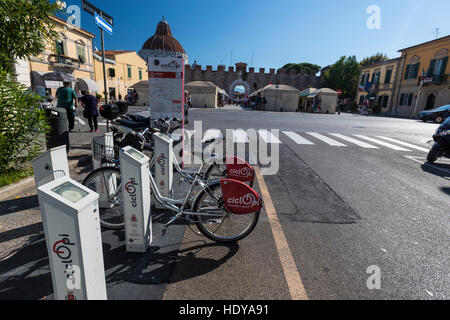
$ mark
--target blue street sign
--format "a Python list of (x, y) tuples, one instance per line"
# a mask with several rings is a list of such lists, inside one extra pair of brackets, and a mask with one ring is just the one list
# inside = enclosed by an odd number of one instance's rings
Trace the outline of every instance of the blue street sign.
[(98, 26), (111, 35), (113, 35), (113, 27), (101, 17), (101, 16), (96, 13), (95, 14), (95, 22)]

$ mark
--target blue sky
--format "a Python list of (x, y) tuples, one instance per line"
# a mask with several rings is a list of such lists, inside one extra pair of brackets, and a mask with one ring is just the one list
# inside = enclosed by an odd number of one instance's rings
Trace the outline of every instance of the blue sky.
[[(253, 53), (253, 67), (278, 68), (289, 62), (309, 62), (324, 66), (334, 63), (343, 55), (356, 55), (359, 60), (378, 52), (386, 53), (390, 58), (399, 57), (398, 50), (413, 45), (434, 39), (433, 30), (440, 27), (441, 37), (450, 34), (450, 1), (446, 0), (321, 0), (243, 0), (239, 1), (233, 0), (220, 1), (214, 0), (166, 0), (162, 1), (146, 0), (89, 0), (115, 18), (114, 36), (105, 35), (105, 49), (128, 50), (139, 50), (147, 39), (154, 34), (158, 22), (164, 16), (169, 23), (175, 36), (187, 51), (191, 63), (195, 60), (203, 66), (220, 64), (231, 65), (231, 55), (233, 64), (240, 61), (247, 62), (250, 67)], [(381, 30), (369, 30), (366, 25), (369, 15), (366, 11), (370, 5), (377, 5), (381, 10)], [(100, 49), (100, 38), (93, 17), (82, 11), (81, 27), (97, 35), (96, 46)], [(66, 0), (67, 5), (81, 5), (81, 0)]]

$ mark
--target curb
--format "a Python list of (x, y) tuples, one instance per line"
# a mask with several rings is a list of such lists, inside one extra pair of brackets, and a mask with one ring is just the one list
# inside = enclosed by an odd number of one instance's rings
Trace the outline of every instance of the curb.
[[(35, 188), (35, 184), (34, 175), (4, 187), (0, 188), (0, 201), (10, 200), (13, 197), (31, 188)], [(78, 164), (83, 162), (90, 158), (90, 155), (86, 155), (77, 160), (69, 160), (69, 170), (73, 170), (74, 168), (78, 167)]]

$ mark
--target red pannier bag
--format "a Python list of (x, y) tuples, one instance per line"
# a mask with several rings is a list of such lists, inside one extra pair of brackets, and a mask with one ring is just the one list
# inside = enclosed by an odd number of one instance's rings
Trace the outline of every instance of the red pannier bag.
[(262, 201), (260, 195), (253, 189), (246, 184), (242, 182), (236, 180), (230, 179), (220, 179), (222, 193), (224, 204), (227, 210), (235, 214), (247, 214), (251, 213), (258, 212), (262, 209)]
[(225, 158), (227, 169), (227, 178), (243, 182), (253, 182), (255, 177), (255, 172), (253, 167), (244, 160), (238, 157), (234, 156), (226, 156)]

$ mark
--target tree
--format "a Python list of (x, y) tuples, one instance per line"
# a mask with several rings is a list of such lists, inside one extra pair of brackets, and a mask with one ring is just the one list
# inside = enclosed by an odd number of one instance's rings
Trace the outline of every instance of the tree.
[(51, 18), (52, 15), (59, 14), (62, 7), (60, 1), (51, 4), (49, 0), (0, 0), (0, 68), (12, 72), (14, 63), (17, 58), (24, 58), (40, 54), (45, 48), (46, 40), (50, 41), (57, 38), (57, 34), (54, 29), (55, 25)]
[(360, 66), (366, 66), (368, 65), (386, 61), (388, 58), (386, 54), (381, 53), (377, 53), (377, 54), (371, 56), (363, 59), (360, 64), (362, 65)]
[(288, 73), (292, 70), (296, 70), (297, 73), (301, 73), (303, 71), (307, 74), (315, 75), (316, 74), (321, 70), (321, 67), (317, 65), (309, 63), (303, 62), (305, 63), (289, 63), (285, 65), (277, 71), (283, 70)]
[(341, 90), (343, 95), (339, 96), (344, 99), (347, 98), (354, 100), (356, 97), (356, 90), (358, 85), (360, 73), (360, 65), (357, 60), (355, 56), (348, 56), (350, 57), (343, 56), (334, 64), (330, 68), (323, 76), (323, 87), (327, 87), (336, 90)]

